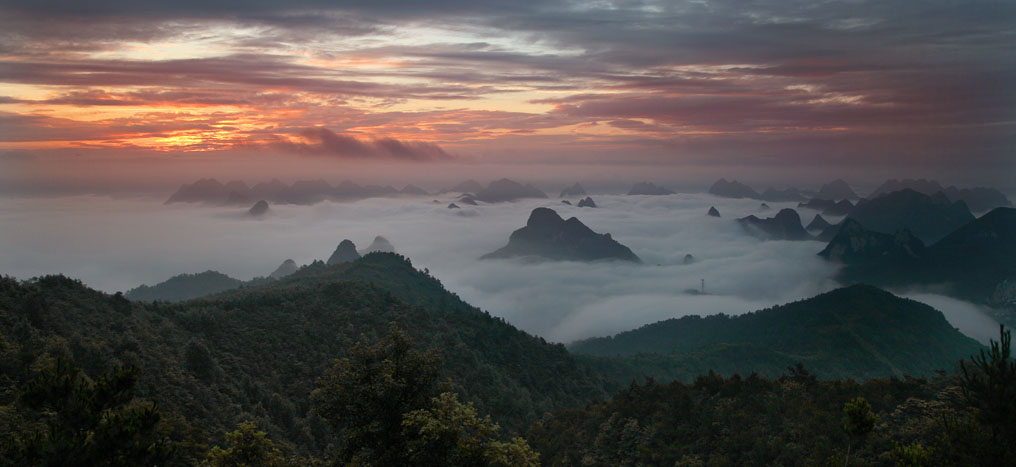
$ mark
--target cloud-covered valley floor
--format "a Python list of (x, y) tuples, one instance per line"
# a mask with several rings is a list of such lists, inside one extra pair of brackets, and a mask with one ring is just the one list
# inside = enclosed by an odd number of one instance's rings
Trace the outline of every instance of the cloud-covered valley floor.
[[(301, 264), (328, 257), (340, 240), (348, 238), (364, 249), (376, 235), (384, 235), (420, 269), (426, 268), (463, 299), (527, 331), (558, 342), (616, 333), (660, 320), (692, 314), (738, 314), (805, 298), (836, 288), (836, 267), (815, 255), (824, 245), (816, 241), (762, 241), (747, 235), (733, 219), (751, 214), (767, 217), (790, 204), (770, 203), (772, 209), (759, 213), (759, 201), (724, 199), (705, 194), (681, 194), (666, 196), (593, 196), (600, 209), (579, 208), (562, 204), (556, 199), (523, 201), (447, 210), (451, 198), (370, 199), (352, 203), (322, 203), (310, 206), (275, 205), (261, 221), (247, 217), (242, 209), (181, 204), (162, 205), (160, 199), (62, 198), (9, 198), (0, 200), (0, 270), (19, 279), (60, 272), (108, 292), (164, 281), (173, 275), (213, 269), (241, 279), (267, 275), (287, 257)], [(478, 260), (480, 256), (504, 245), (512, 231), (523, 226), (531, 209), (541, 206), (551, 207), (565, 218), (575, 216), (598, 233), (608, 232), (642, 258), (643, 264)], [(974, 305), (931, 294), (911, 295), (943, 311), (956, 327), (982, 341), (997, 333), (997, 325)], [(685, 290), (698, 288), (704, 278), (707, 295), (686, 294)], [(714, 205), (724, 217), (714, 219), (705, 214)], [(802, 222), (808, 223), (815, 212), (801, 209)], [(683, 264), (686, 253), (695, 256), (695, 263)]]

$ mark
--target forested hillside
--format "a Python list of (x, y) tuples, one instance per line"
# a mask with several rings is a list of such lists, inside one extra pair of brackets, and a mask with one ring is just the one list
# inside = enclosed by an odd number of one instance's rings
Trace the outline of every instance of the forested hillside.
[[(954, 370), (958, 361), (978, 351), (981, 345), (953, 328), (939, 311), (916, 301), (900, 298), (872, 286), (854, 285), (804, 300), (737, 316), (691, 316), (654, 323), (611, 337), (591, 339), (575, 343), (569, 348), (591, 364), (622, 381), (644, 374), (666, 380), (677, 379), (688, 381), (711, 370), (727, 375), (756, 373), (772, 377), (780, 376), (786, 367), (800, 363), (823, 378), (858, 378), (931, 375), (936, 370)], [(615, 355), (622, 358), (601, 358)]]
[[(546, 411), (577, 405), (608, 394), (602, 378), (576, 363), (562, 345), (551, 345), (471, 306), (444, 290), (436, 279), (414, 269), (407, 259), (391, 253), (374, 253), (355, 263), (329, 267), (317, 263), (282, 281), (182, 303), (140, 303), (94, 291), (67, 277), (49, 276), (21, 283), (9, 278), (0, 279), (0, 358), (4, 377), (0, 381), (0, 405), (13, 405), (18, 387), (58, 357), (73, 361), (92, 379), (119, 365), (138, 366), (138, 397), (157, 402), (180, 437), (201, 444), (215, 442), (243, 420), (255, 419), (288, 451), (303, 454), (322, 454), (331, 437), (323, 420), (309, 412), (311, 390), (335, 358), (342, 357), (360, 336), (372, 341), (387, 333), (391, 322), (405, 330), (421, 349), (436, 349), (441, 355), (441, 378), (453, 381), (452, 389), (511, 432), (520, 430)], [(206, 447), (198, 445), (186, 448), (195, 455)]]
[[(856, 463), (892, 463), (901, 459), (917, 466), (944, 459), (954, 464), (1011, 462), (1013, 433), (1016, 368), (1008, 353), (1008, 341), (948, 376), (932, 379), (820, 380), (814, 375), (860, 377), (881, 373), (926, 374), (933, 368), (957, 369), (953, 364), (982, 348), (946, 325), (938, 311), (863, 285), (736, 318), (688, 318), (698, 326), (678, 332), (656, 324), (612, 339), (583, 342), (603, 354), (677, 349), (681, 355), (572, 356), (563, 345), (547, 343), (461, 301), (425, 271), (416, 271), (404, 256), (375, 252), (356, 262), (332, 266), (317, 262), (281, 280), (179, 303), (139, 302), (95, 291), (65, 276), (48, 276), (27, 281), (0, 280), (0, 465), (57, 465), (63, 463), (126, 465), (304, 465), (324, 462), (342, 465), (468, 465), (533, 466), (538, 458), (548, 465), (700, 465), (848, 463), (850, 451)], [(657, 383), (642, 375), (660, 375), (694, 382)], [(844, 419), (856, 415), (861, 425), (846, 431)]]

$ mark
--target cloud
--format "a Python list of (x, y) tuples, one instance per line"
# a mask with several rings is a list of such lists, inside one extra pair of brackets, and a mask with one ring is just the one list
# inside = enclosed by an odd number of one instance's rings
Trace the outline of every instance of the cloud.
[[(143, 282), (152, 284), (179, 273), (215, 269), (243, 279), (270, 273), (283, 259), (292, 258), (302, 265), (326, 257), (344, 237), (364, 246), (379, 233), (392, 241), (398, 251), (409, 256), (418, 268), (427, 268), (450, 289), (470, 302), (526, 330), (559, 342), (617, 332), (662, 319), (688, 314), (741, 313), (813, 295), (836, 286), (830, 279), (836, 268), (816, 256), (820, 242), (762, 242), (744, 233), (733, 218), (757, 211), (757, 201), (719, 199), (706, 195), (677, 195), (661, 198), (594, 195), (598, 209), (585, 209), (561, 204), (556, 200), (538, 200), (474, 207), (469, 218), (445, 207), (454, 197), (395, 199), (372, 199), (351, 203), (323, 203), (311, 206), (273, 206), (274, 217), (252, 224), (229, 208), (160, 204), (162, 200), (121, 200), (102, 198), (25, 198), (0, 201), (0, 221), (15, 226), (0, 233), (0, 243), (15, 246), (0, 252), (0, 264), (16, 265), (8, 272), (22, 278), (47, 272), (64, 272), (105, 290), (124, 290)], [(564, 216), (576, 216), (597, 232), (608, 232), (635, 251), (646, 264), (556, 262), (529, 264), (519, 261), (482, 261), (477, 258), (506, 244), (509, 234), (524, 224), (530, 210), (538, 206), (550, 206)], [(68, 227), (86, 219), (95, 231), (73, 243), (61, 237), (78, 231)], [(709, 296), (686, 295), (685, 289), (698, 288), (704, 278)], [(717, 219), (704, 215), (710, 205), (716, 205), (726, 217)], [(698, 258), (693, 265), (682, 264), (685, 253)], [(48, 215), (55, 208), (67, 215)], [(24, 213), (37, 213), (28, 220)]]
[[(431, 141), (450, 151), (466, 147), (480, 154), (495, 154), (521, 134), (561, 140), (545, 149), (525, 147), (525, 153), (551, 161), (564, 150), (653, 158), (658, 162), (733, 162), (757, 166), (809, 164), (835, 166), (852, 160), (869, 168), (919, 166), (950, 173), (990, 166), (1012, 168), (1016, 69), (1010, 57), (1016, 6), (1013, 2), (912, 1), (748, 2), (721, 0), (705, 2), (525, 2), (444, 0), (359, 2), (295, 1), (131, 2), (111, 0), (88, 2), (15, 0), (0, 5), (0, 51), (5, 55), (0, 81), (32, 88), (39, 97), (9, 96), (0, 104), (23, 115), (65, 115), (76, 107), (141, 112), (221, 107), (248, 122), (243, 134), (188, 135), (180, 141), (204, 140), (183, 150), (224, 150), (260, 132), (284, 133), (315, 125), (379, 139)], [(125, 134), (115, 141), (138, 146), (154, 144)], [(417, 154), (392, 144), (391, 153)]]
[(437, 161), (454, 159), (437, 144), (413, 141), (402, 141), (392, 138), (386, 138), (364, 141), (350, 135), (340, 134), (325, 128), (307, 128), (298, 133), (306, 142), (294, 142), (286, 140), (280, 140), (266, 144), (268, 147), (301, 154), (331, 156), (354, 159), (371, 158), (390, 159), (410, 161)]

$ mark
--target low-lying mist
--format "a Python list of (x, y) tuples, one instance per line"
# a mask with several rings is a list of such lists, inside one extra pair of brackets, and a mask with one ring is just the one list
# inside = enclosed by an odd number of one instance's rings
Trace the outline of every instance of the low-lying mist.
[[(792, 203), (769, 203), (772, 209), (759, 213), (759, 201), (726, 199), (704, 194), (680, 194), (668, 196), (593, 196), (599, 208), (577, 208), (552, 199), (446, 209), (451, 195), (437, 198), (370, 199), (352, 203), (322, 203), (310, 206), (274, 205), (267, 216), (256, 220), (240, 209), (185, 204), (163, 205), (160, 199), (113, 199), (101, 197), (45, 198), (9, 198), (0, 200), (0, 269), (21, 279), (49, 273), (63, 273), (104, 291), (123, 291), (141, 284), (155, 284), (177, 274), (216, 270), (240, 279), (266, 275), (288, 257), (300, 264), (327, 258), (342, 239), (350, 239), (363, 249), (377, 235), (384, 235), (420, 269), (425, 268), (466, 301), (546, 339), (561, 342), (616, 333), (656, 321), (692, 314), (738, 314), (809, 297), (834, 288), (836, 267), (815, 255), (824, 245), (815, 241), (762, 241), (746, 234), (734, 219), (750, 214), (769, 216)], [(504, 245), (512, 231), (524, 225), (532, 208), (541, 206), (551, 207), (565, 218), (575, 216), (598, 233), (608, 232), (640, 256), (644, 264), (478, 260), (480, 256)], [(980, 338), (988, 324), (972, 314), (984, 315), (970, 307), (962, 321), (975, 322), (973, 336)], [(722, 218), (706, 216), (709, 206), (717, 206)], [(808, 223), (815, 212), (802, 210), (802, 221)], [(699, 290), (704, 278), (705, 294), (688, 294), (687, 289)], [(694, 255), (694, 263), (684, 264), (685, 254)]]

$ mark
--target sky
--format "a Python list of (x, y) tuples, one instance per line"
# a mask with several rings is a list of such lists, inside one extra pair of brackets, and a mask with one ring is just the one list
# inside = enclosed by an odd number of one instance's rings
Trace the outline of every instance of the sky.
[[(737, 200), (696, 193), (659, 196), (593, 195), (598, 209), (568, 206), (555, 199), (530, 200), (447, 209), (458, 193), (447, 193), (436, 203), (429, 197), (391, 199), (377, 198), (347, 203), (325, 202), (309, 206), (274, 205), (263, 219), (250, 218), (245, 207), (221, 207), (186, 204), (161, 205), (162, 199), (117, 198), (96, 196), (0, 198), (0, 246), (0, 265), (5, 273), (21, 279), (60, 272), (105, 292), (124, 291), (142, 284), (154, 285), (178, 274), (215, 270), (243, 280), (267, 275), (288, 257), (302, 265), (328, 258), (342, 239), (351, 239), (359, 249), (366, 248), (377, 234), (385, 237), (419, 269), (426, 269), (462, 299), (524, 330), (556, 342), (609, 335), (670, 318), (721, 313), (736, 315), (814, 296), (840, 286), (833, 280), (839, 266), (816, 255), (826, 246), (821, 241), (763, 241), (748, 234), (734, 219), (751, 214), (766, 216), (797, 203), (770, 203), (773, 208), (761, 213), (758, 200)], [(525, 225), (532, 208), (550, 207), (566, 218), (574, 216), (598, 233), (609, 233), (641, 258), (642, 263), (505, 260), (479, 260), (481, 256), (505, 245), (511, 232)], [(997, 337), (998, 325), (976, 305), (918, 290), (892, 290), (936, 307), (960, 330), (983, 342)], [(698, 289), (704, 279), (706, 295), (687, 294), (686, 289)], [(808, 222), (818, 212), (801, 208), (801, 216)], [(716, 218), (705, 214), (714, 205), (724, 217)], [(692, 264), (685, 264), (686, 253), (694, 256)]]
[(574, 166), (659, 179), (730, 174), (759, 178), (811, 174), (855, 177), (930, 176), (952, 183), (995, 185), (1011, 192), (1016, 161), (1016, 2), (931, 0), (771, 1), (605, 1), (401, 0), (348, 1), (182, 0), (159, 2), (136, 0), (6, 0), (0, 3), (0, 169), (0, 184), (71, 184), (86, 179), (113, 184), (168, 179), (178, 182), (220, 173), (303, 175), (395, 174), (406, 177), (434, 171), (470, 172), (469, 168), (514, 167), (516, 172), (574, 174)]

